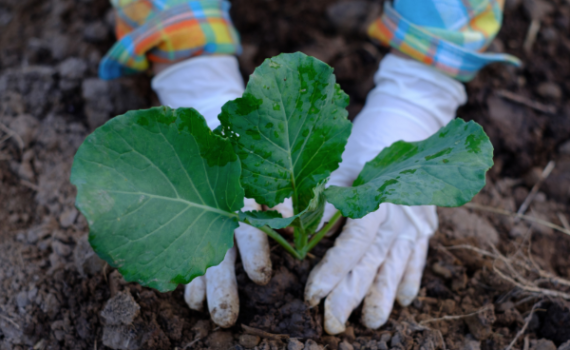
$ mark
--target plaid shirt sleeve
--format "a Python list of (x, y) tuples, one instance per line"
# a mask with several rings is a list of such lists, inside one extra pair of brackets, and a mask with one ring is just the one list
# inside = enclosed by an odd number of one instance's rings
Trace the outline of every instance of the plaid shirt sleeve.
[(121, 76), (144, 71), (149, 68), (149, 61), (165, 63), (175, 62), (181, 59), (202, 55), (229, 54), (239, 54), (241, 48), (238, 35), (229, 16), (229, 5), (228, 1), (212, 0), (189, 1), (185, 0), (111, 0), (116, 12), (116, 33), (118, 40), (101, 61), (99, 68), (99, 74), (102, 79), (113, 79)]
[(518, 66), (521, 62), (515, 57), (507, 54), (483, 53), (493, 39), (501, 27), (502, 17), (503, 0), (395, 0), (393, 5), (386, 1), (383, 15), (369, 26), (368, 32), (369, 36), (383, 44), (394, 48), (425, 64), (432, 66), (442, 72), (460, 81), (470, 81), (483, 66), (495, 62), (501, 62)]

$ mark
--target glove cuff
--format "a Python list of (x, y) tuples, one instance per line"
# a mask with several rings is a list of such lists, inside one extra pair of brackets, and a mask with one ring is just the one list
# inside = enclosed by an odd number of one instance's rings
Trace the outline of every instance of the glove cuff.
[[(118, 77), (143, 71), (149, 68), (149, 61), (165, 63), (173, 63), (188, 58), (202, 55), (239, 54), (241, 50), (238, 34), (231, 21), (229, 14), (230, 5), (227, 1), (209, 0), (200, 1), (186, 1), (164, 9), (151, 9), (134, 6), (118, 9), (117, 20), (117, 35), (119, 39), (101, 61), (99, 68), (99, 76), (103, 79), (113, 79)], [(152, 11), (157, 11), (153, 14), (148, 14)], [(129, 32), (132, 27), (136, 29)]]
[(416, 25), (395, 10), (389, 2), (385, 3), (383, 15), (368, 27), (368, 33), (371, 38), (378, 40), (381, 44), (392, 47), (427, 65), (432, 66), (447, 75), (464, 82), (472, 80), (479, 70), (488, 64), (495, 62), (501, 62), (518, 66), (522, 63), (519, 59), (511, 55), (479, 52), (484, 50), (495, 36), (500, 26), (502, 12), (498, 4), (491, 1), (484, 10), (466, 19), (467, 24), (459, 29), (447, 29)]

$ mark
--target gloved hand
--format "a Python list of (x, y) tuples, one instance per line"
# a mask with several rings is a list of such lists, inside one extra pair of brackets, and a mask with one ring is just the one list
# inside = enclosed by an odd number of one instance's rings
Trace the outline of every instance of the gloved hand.
[[(152, 88), (157, 94), (162, 104), (173, 108), (184, 107), (193, 107), (204, 116), (209, 127), (214, 130), (220, 123), (217, 116), (225, 102), (242, 96), (244, 89), (243, 81), (239, 72), (237, 59), (232, 56), (211, 56), (192, 58), (175, 64), (159, 73), (152, 81)], [(205, 275), (194, 279), (185, 289), (185, 299), (190, 308), (201, 311), (206, 298), (212, 320), (221, 327), (230, 327), (236, 322), (239, 312), (238, 292), (234, 266), (237, 248), (233, 247), (227, 253), (222, 263), (207, 270)], [(265, 233), (248, 225), (241, 224), (235, 231), (235, 238), (244, 268), (250, 279), (261, 285), (268, 283), (271, 277), (272, 269), (268, 240)], [(261, 210), (260, 206), (251, 199), (246, 199), (243, 210)]]
[(116, 35), (118, 40), (101, 61), (99, 68), (99, 74), (102, 79), (112, 79), (128, 74), (144, 71), (149, 68), (149, 61), (156, 63), (174, 63), (195, 56), (229, 54), (239, 53), (241, 49), (238, 36), (228, 13), (230, 6), (229, 2), (224, 0), (111, 0), (116, 16)]
[[(310, 274), (305, 291), (305, 300), (311, 306), (316, 306), (325, 296), (325, 331), (331, 335), (344, 332), (345, 323), (353, 309), (364, 299), (362, 322), (367, 327), (378, 328), (388, 320), (395, 298), (404, 306), (409, 305), (418, 293), (427, 253), (429, 238), (437, 228), (437, 214), (434, 206), (408, 207), (385, 203), (376, 211), (360, 219), (348, 220), (334, 245)], [(362, 112), (357, 116), (339, 168), (332, 174), (329, 184), (340, 186), (350, 186), (367, 161), (371, 160), (384, 148), (398, 140), (417, 141), (427, 138), (454, 118), (457, 107), (466, 102), (466, 94), (461, 84), (432, 68), (412, 60), (390, 54), (383, 60), (375, 78), (376, 88), (371, 91)], [(327, 222), (337, 210), (327, 203), (323, 222)]]

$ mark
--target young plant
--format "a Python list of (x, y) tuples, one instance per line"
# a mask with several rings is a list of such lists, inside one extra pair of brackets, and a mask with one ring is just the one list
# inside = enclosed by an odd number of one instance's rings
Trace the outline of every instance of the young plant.
[[(298, 259), (303, 259), (340, 217), (359, 218), (375, 210), (384, 202), (405, 205), (459, 206), (469, 201), (485, 185), (485, 173), (492, 165), (492, 145), (479, 124), (456, 119), (426, 140), (412, 143), (399, 141), (384, 150), (366, 165), (351, 187), (324, 187), (330, 175), (338, 166), (352, 126), (347, 117), (348, 97), (335, 82), (332, 67), (299, 52), (267, 59), (251, 76), (243, 97), (226, 103), (219, 116), (221, 127), (211, 132), (202, 116), (192, 108), (173, 109), (161, 107), (129, 112), (114, 118), (87, 137), (75, 156), (71, 178), (78, 191), (76, 205), (87, 218), (90, 228), (90, 242), (97, 254), (122, 273), (125, 279), (166, 292), (205, 273), (208, 267), (219, 264), (233, 243), (233, 232), (240, 221), (261, 229)], [(244, 197), (253, 198), (260, 204), (272, 207), (291, 197), (295, 216), (284, 219), (276, 210), (242, 212)], [(327, 200), (340, 210), (320, 231), (316, 232)], [(288, 226), (295, 228), (292, 242), (274, 230)]]

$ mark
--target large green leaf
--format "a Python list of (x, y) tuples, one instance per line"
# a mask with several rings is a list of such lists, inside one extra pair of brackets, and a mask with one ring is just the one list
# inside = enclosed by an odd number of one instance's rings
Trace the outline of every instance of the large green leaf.
[(251, 74), (244, 96), (225, 104), (219, 117), (223, 127), (223, 134), (231, 139), (242, 164), (242, 183), (247, 197), (256, 199), (258, 203), (273, 207), (288, 197), (292, 197), (295, 212), (299, 213), (305, 209), (313, 197), (312, 189), (337, 168), (352, 126), (347, 117), (348, 97), (335, 82), (332, 68), (319, 60), (301, 53), (279, 55), (266, 61)]
[(399, 141), (386, 148), (374, 159), (367, 163), (351, 187), (347, 188), (332, 186), (325, 191), (326, 200), (333, 204), (345, 217), (359, 218), (377, 209), (381, 203), (386, 202), (404, 205), (434, 205), (450, 207), (462, 205), (471, 200), (474, 195), (478, 193), (485, 184), (485, 173), (493, 164), (493, 147), (481, 126), (472, 121), (467, 123), (457, 118), (425, 141), (411, 143)]
[(75, 156), (71, 178), (78, 191), (76, 205), (87, 218), (90, 228), (90, 242), (96, 252), (111, 265), (118, 268), (127, 281), (132, 281), (164, 291), (173, 290), (180, 283), (187, 283), (197, 276), (203, 275), (208, 267), (219, 264), (233, 243), (233, 231), (238, 226), (236, 212), (243, 206), (244, 192), (239, 182), (241, 167), (230, 142), (212, 133), (199, 113), (193, 109), (158, 107), (146, 110), (128, 112), (111, 120), (87, 137)]

